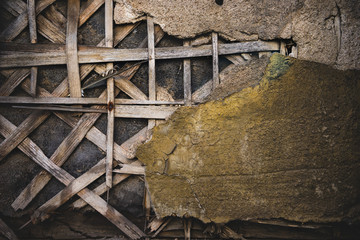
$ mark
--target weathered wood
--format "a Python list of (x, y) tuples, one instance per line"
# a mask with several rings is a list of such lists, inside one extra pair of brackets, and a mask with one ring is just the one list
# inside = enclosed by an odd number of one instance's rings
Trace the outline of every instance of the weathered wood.
[[(14, 39), (17, 36), (25, 29), (28, 24), (28, 14), (26, 10), (24, 10), (15, 20), (8, 25), (6, 29), (1, 32), (0, 37), (0, 41), (10, 41)], [(39, 0), (37, 4), (36, 5), (36, 15), (38, 14), (54, 2), (56, 1), (54, 0)], [(13, 6), (11, 7), (15, 7), (17, 6)]]
[(41, 15), (47, 19), (51, 21), (52, 25), (53, 24), (60, 29), (62, 30), (60, 31), (65, 33), (66, 29), (66, 24), (67, 20), (65, 16), (60, 12), (57, 9), (54, 5), (50, 5)]
[(118, 105), (115, 109), (115, 117), (126, 118), (138, 118), (157, 119), (167, 119), (177, 108), (178, 107), (170, 106), (125, 106)]
[(10, 227), (8, 227), (6, 223), (0, 218), (0, 233), (7, 238), (13, 240), (17, 240), (18, 238), (15, 234)]
[(162, 227), (159, 227), (157, 231), (152, 235), (152, 237), (156, 237), (167, 225), (171, 222), (172, 218), (170, 217), (168, 217), (165, 222), (160, 226)]
[[(64, 51), (49, 52), (44, 50), (49, 47), (45, 44), (36, 44), (30, 52), (30, 47), (18, 44), (18, 50), (14, 52), (4, 51), (4, 49), (9, 48), (12, 43), (2, 43), (0, 55), (0, 67), (34, 66), (66, 64), (66, 57)], [(147, 49), (117, 49), (83, 46), (79, 46), (78, 55), (79, 63), (96, 63), (122, 61), (139, 61), (148, 59), (148, 53)], [(212, 55), (212, 45), (203, 45), (205, 46), (193, 47), (171, 47), (155, 48), (155, 59), (166, 59), (187, 58), (208, 56)], [(252, 52), (277, 51), (279, 50), (277, 42), (252, 41), (254, 42), (229, 43), (223, 44), (219, 44), (219, 55), (226, 55), (231, 54)], [(23, 48), (28, 48), (28, 52), (22, 52)]]
[[(121, 147), (128, 150), (131, 148), (133, 148), (146, 140), (147, 134), (147, 126), (140, 131), (121, 145)], [(120, 175), (116, 174), (113, 178), (113, 186), (115, 186), (116, 185), (131, 175), (129, 175), (123, 174), (125, 175)], [(97, 195), (101, 195), (106, 192), (107, 188), (106, 183), (103, 183), (93, 190)], [(81, 208), (85, 206), (86, 202), (81, 199), (78, 200), (72, 204), (72, 207), (77, 208)], [(133, 162), (132, 165), (137, 166), (141, 166), (141, 164), (138, 160), (137, 162)]]
[[(136, 118), (159, 119), (166, 119), (178, 108), (173, 106), (135, 106), (125, 105), (127, 106), (121, 105), (112, 105), (111, 107), (115, 117), (124, 118)], [(62, 111), (73, 112), (96, 113), (107, 113), (109, 110), (98, 108), (86, 108), (78, 107), (42, 106), (12, 106), (15, 108), (31, 109), (40, 110)]]
[(283, 40), (282, 42), (281, 40), (279, 48), (280, 50), (280, 54), (285, 55), (286, 55), (286, 44)]
[(42, 15), (38, 15), (37, 19), (37, 23), (38, 31), (41, 35), (50, 41), (54, 43), (65, 43), (66, 41), (66, 37), (64, 29), (61, 28), (53, 23), (53, 22), (46, 18)]
[[(81, 98), (59, 97), (51, 97), (51, 94), (49, 93), (48, 97), (39, 97), (35, 98), (29, 97), (18, 97), (10, 96), (8, 97), (4, 96), (0, 96), (0, 103), (15, 104), (58, 104), (69, 105), (73, 104), (78, 105), (80, 104), (85, 105), (106, 105), (108, 100), (97, 98)], [(115, 104), (122, 105), (183, 105), (185, 101), (155, 101), (145, 100), (127, 99), (123, 99), (115, 98)]]
[(214, 32), (212, 32), (212, 60), (213, 78), (213, 89), (214, 89), (220, 84), (219, 75), (219, 60), (218, 38), (218, 34)]
[[(37, 42), (37, 35), (35, 7), (35, 0), (28, 0), (27, 2), (28, 18), (29, 26), (30, 38), (30, 42), (34, 44), (35, 43)], [(31, 96), (36, 97), (36, 91), (38, 67), (32, 67), (31, 69), (31, 73), (30, 82), (31, 80), (30, 92)]]
[[(184, 101), (186, 106), (192, 105), (191, 104), (191, 64), (190, 59), (184, 59), (183, 62), (183, 72), (184, 96)], [(184, 46), (190, 46), (190, 42), (188, 41), (184, 41)]]
[(191, 235), (192, 219), (190, 218), (184, 218), (183, 221), (184, 228), (184, 232), (185, 240), (189, 240), (191, 239)]
[(14, 16), (16, 17), (20, 14), (26, 10), (27, 6), (23, 1), (19, 0), (13, 0), (11, 1), (3, 1), (2, 3), (2, 7), (4, 8), (10, 13)]
[[(155, 45), (154, 22), (152, 17), (148, 16), (147, 19), (147, 23), (148, 43), (148, 80), (149, 96), (149, 100), (155, 101), (156, 99), (156, 85), (155, 64)], [(155, 120), (149, 120), (148, 123), (148, 128), (150, 129), (154, 128), (156, 123)]]
[[(21, 193), (14, 202), (12, 206), (14, 207), (12, 208), (19, 208), (26, 207), (30, 202), (40, 191), (48, 182), (51, 178), (45, 173), (36, 176), (32, 181)], [(64, 94), (66, 95), (68, 93), (67, 88), (67, 83), (66, 79), (55, 89), (54, 93), (59, 94)], [(130, 78), (134, 75), (138, 68), (138, 65), (130, 70), (128, 70), (128, 74), (125, 77)], [(89, 65), (83, 65), (84, 69), (86, 69), (87, 73), (89, 73), (93, 68), (89, 67)], [(157, 37), (159, 40), (163, 36), (163, 32), (159, 30), (159, 35), (158, 33)], [(82, 77), (86, 77), (85, 73)]]
[[(212, 90), (212, 86), (213, 84), (211, 80), (209, 80), (204, 84), (197, 90), (192, 94), (192, 102), (196, 103), (200, 103), (204, 101), (209, 94), (210, 94)], [(225, 68), (221, 73), (220, 71), (220, 80), (222, 77), (223, 73), (227, 71), (227, 69), (231, 67), (233, 65), (229, 65), (229, 66)]]
[[(114, 112), (115, 108), (114, 99), (115, 99), (114, 94), (114, 79), (110, 77), (107, 81), (107, 111), (108, 115), (107, 128), (107, 141), (106, 162), (105, 166), (106, 172), (105, 181), (108, 188), (112, 188), (112, 176), (113, 164), (112, 166), (113, 159), (113, 155), (114, 123), (115, 119)], [(113, 48), (113, 0), (105, 0), (105, 46)], [(107, 70), (111, 70), (113, 67), (113, 63), (108, 63), (106, 66)]]
[[(151, 199), (149, 191), (145, 183), (144, 193), (143, 206), (145, 211), (146, 223), (149, 222), (151, 213)], [(144, 225), (147, 226), (147, 224)]]
[(82, 7), (80, 11), (79, 24), (79, 26), (82, 26), (97, 10), (103, 5), (105, 0), (91, 0), (84, 8)]
[(13, 106), (13, 108), (31, 109), (38, 110), (57, 111), (75, 112), (90, 113), (107, 113), (107, 110), (105, 109), (88, 108), (82, 107), (61, 106), (60, 106)]
[(230, 55), (226, 56), (226, 58), (227, 59), (233, 63), (233, 64), (237, 65), (244, 64), (245, 62), (244, 58), (243, 58), (239, 55)]
[[(67, 187), (65, 188), (44, 204), (35, 211), (31, 218), (33, 222), (37, 222), (38, 220), (42, 221), (48, 218), (50, 213), (55, 210), (76, 194), (82, 192), (86, 186), (87, 186), (98, 178), (105, 173), (105, 158), (98, 162), (98, 163), (85, 173), (76, 179), (74, 179), (71, 183), (67, 184)], [(128, 220), (127, 224), (130, 228), (128, 231), (124, 231), (124, 229), (120, 228), (122, 230), (126, 233), (131, 230), (129, 235), (136, 236), (138, 238), (144, 236), (143, 232), (135, 225)], [(127, 167), (128, 171), (132, 171), (131, 167)], [(135, 172), (140, 171), (135, 166)]]
[[(77, 194), (86, 201), (100, 213), (108, 219), (121, 230), (125, 233), (130, 237), (134, 237), (139, 238), (144, 234), (139, 229), (116, 210), (105, 202), (104, 200), (94, 193), (87, 189), (83, 189), (83, 190)], [(37, 163), (49, 172), (60, 181), (66, 185), (70, 184), (76, 179), (65, 171), (56, 165), (46, 157), (39, 147), (28, 138), (27, 138), (18, 146), (22, 151), (29, 156)], [(9, 135), (11, 131), (17, 128), (13, 125), (0, 114), (0, 131), (4, 136)]]
[(69, 183), (67, 185), (64, 189), (59, 192), (53, 197), (41, 206), (32, 214), (31, 218), (34, 223), (39, 221), (43, 221), (49, 217), (50, 213), (57, 209), (59, 207), (66, 202), (73, 196), (87, 186), (89, 181), (92, 182), (98, 178), (104, 173), (105, 165), (105, 158), (101, 160), (85, 173), (80, 176)]
[(11, 134), (11, 135), (6, 138), (0, 145), (0, 161), (15, 148), (18, 144), (22, 142), (27, 135), (28, 135), (42, 123), (50, 114), (51, 113), (45, 113), (42, 111), (38, 111), (34, 112), (21, 123)]
[(67, 15), (67, 19), (66, 42), (66, 53), (67, 57), (66, 60), (68, 75), (69, 86), (70, 96), (73, 97), (81, 97), (81, 85), (79, 69), (78, 57), (77, 52), (78, 52), (77, 47), (77, 34), (79, 17), (80, 7), (80, 0), (68, 0)]
[(30, 74), (30, 70), (28, 69), (18, 69), (18, 70), (13, 72), (7, 80), (0, 88), (0, 95), (3, 96), (9, 96), (20, 83)]
[(165, 222), (165, 218), (159, 218), (155, 217), (148, 223), (147, 228), (147, 230), (148, 228), (150, 232), (154, 232), (159, 229), (160, 226)]
[[(13, 204), (14, 209), (16, 207), (18, 208), (27, 206), (28, 204), (37, 194), (47, 183), (50, 179), (50, 178), (45, 175), (38, 175), (22, 192)], [(67, 83), (66, 79), (65, 79), (54, 92), (58, 94), (62, 94), (66, 95), (68, 93), (67, 88)], [(87, 73), (88, 73), (93, 69), (88, 65), (84, 65), (86, 66), (81, 66), (88, 71), (81, 76), (85, 77)]]
[(31, 82), (30, 95), (34, 97), (36, 97), (36, 90), (37, 82), (38, 68), (36, 67), (32, 67), (31, 70), (31, 78), (30, 76)]
[(124, 174), (141, 175), (145, 175), (145, 168), (142, 166), (133, 166), (129, 164), (120, 164), (121, 168), (122, 169), (114, 169), (113, 172), (116, 173)]
[(149, 100), (156, 100), (156, 96), (155, 75), (155, 49), (154, 30), (154, 25), (153, 18), (148, 16), (147, 18), (147, 22), (148, 42), (148, 49), (149, 69), (148, 73), (149, 85)]
[[(149, 101), (146, 95), (139, 89), (130, 81), (126, 79), (118, 77), (115, 77), (115, 85), (125, 93), (132, 98), (138, 100), (145, 101)], [(137, 69), (139, 68), (135, 66), (136, 70)], [(117, 99), (114, 101), (118, 101)]]
[(27, 0), (28, 19), (30, 36), (31, 43), (36, 43), (37, 41), (36, 21), (35, 6), (35, 0)]

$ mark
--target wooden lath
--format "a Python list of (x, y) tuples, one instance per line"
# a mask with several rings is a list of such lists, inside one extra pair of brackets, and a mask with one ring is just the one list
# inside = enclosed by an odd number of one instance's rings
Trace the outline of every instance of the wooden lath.
[[(53, 176), (66, 186), (63, 190), (38, 209), (32, 216), (32, 221), (43, 220), (50, 214), (74, 195), (82, 197), (71, 205), (76, 208), (84, 207), (87, 203), (109, 220), (132, 239), (140, 238), (146, 236), (141, 230), (99, 196), (133, 174), (144, 174), (144, 169), (138, 161), (130, 161), (134, 158), (133, 147), (145, 141), (149, 129), (155, 126), (155, 119), (166, 119), (179, 107), (169, 105), (190, 105), (210, 93), (211, 89), (220, 84), (221, 74), (219, 70), (219, 55), (255, 52), (268, 52), (279, 51), (279, 43), (264, 41), (219, 44), (217, 33), (212, 33), (212, 44), (193, 47), (190, 41), (184, 41), (184, 46), (178, 47), (158, 48), (154, 47), (164, 35), (160, 27), (155, 25), (152, 17), (148, 16), (147, 21), (148, 36), (142, 42), (137, 49), (115, 49), (114, 47), (132, 31), (139, 24), (131, 24), (113, 27), (113, 0), (92, 0), (80, 7), (80, 0), (68, 0), (67, 19), (51, 5), (55, 0), (39, 0), (34, 7), (34, 0), (28, 0), (28, 6), (20, 0), (7, 1), (5, 8), (17, 18), (0, 35), (0, 41), (11, 41), (29, 25), (31, 44), (1, 43), (0, 48), (0, 67), (31, 67), (31, 69), (23, 68), (2, 71), (8, 79), (0, 89), (0, 103), (64, 104), (69, 105), (85, 104), (100, 112), (83, 114), (79, 120), (58, 111), (52, 113), (73, 128), (49, 159), (42, 151), (28, 136), (50, 116), (51, 111), (34, 111), (17, 127), (0, 114), (0, 132), (6, 138), (0, 145), (0, 161), (14, 149), (18, 148), (43, 168), (44, 170), (33, 179), (17, 198), (12, 205), (15, 210), (24, 209), (46, 185)], [(147, 96), (130, 81), (139, 68), (140, 64), (126, 63), (122, 68), (126, 70), (115, 77), (107, 79), (107, 89), (97, 98), (81, 98), (81, 82), (93, 70), (100, 73), (113, 67), (112, 61), (140, 61), (149, 61), (149, 96)], [(171, 102), (157, 100), (156, 91), (155, 59), (184, 59), (184, 100)], [(85, 137), (106, 152), (106, 158), (100, 161), (91, 169), (76, 179), (61, 167)], [(77, 28), (84, 24), (105, 2), (105, 38), (95, 47), (77, 45)], [(67, 64), (68, 77), (64, 79), (52, 93), (36, 85), (37, 66), (57, 65), (58, 64)], [(113, 141), (115, 117), (150, 119), (148, 126), (120, 146)], [(190, 57), (213, 56), (213, 79), (192, 94)], [(108, 114), (108, 125), (106, 136), (93, 126), (103, 111)], [(36, 98), (25, 98), (9, 97), (18, 85), (25, 91)], [(105, 173), (106, 181), (92, 191), (86, 188), (91, 183)], [(36, 44), (36, 31), (37, 32), (54, 44)], [(235, 64), (241, 62), (244, 57), (234, 56), (225, 56)], [(185, 223), (185, 237), (190, 238), (191, 220)], [(121, 90), (133, 99), (115, 99)], [(149, 220), (150, 199), (147, 195), (146, 215)], [(167, 219), (157, 231), (155, 235), (171, 221)], [(121, 169), (112, 169), (120, 163)], [(66, 32), (62, 28), (66, 23)], [(101, 66), (97, 63), (107, 63)], [(40, 13), (46, 9), (45, 13)]]

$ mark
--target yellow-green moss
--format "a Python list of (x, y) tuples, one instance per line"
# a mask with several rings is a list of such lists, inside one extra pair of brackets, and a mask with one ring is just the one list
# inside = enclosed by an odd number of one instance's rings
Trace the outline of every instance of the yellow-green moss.
[(360, 134), (358, 126), (360, 97), (359, 72), (353, 71), (339, 71), (324, 65), (292, 59), (276, 54), (272, 56), (261, 83), (253, 88), (247, 88), (220, 101), (214, 101), (195, 107), (185, 107), (178, 110), (168, 122), (156, 128), (150, 142), (140, 147), (137, 152), (138, 158), (146, 164), (146, 178), (156, 213), (161, 216), (176, 214), (180, 216), (187, 214), (206, 221), (225, 222), (234, 219), (263, 218), (281, 218), (300, 221), (338, 221), (346, 217), (352, 217), (348, 213), (360, 195), (359, 158)]

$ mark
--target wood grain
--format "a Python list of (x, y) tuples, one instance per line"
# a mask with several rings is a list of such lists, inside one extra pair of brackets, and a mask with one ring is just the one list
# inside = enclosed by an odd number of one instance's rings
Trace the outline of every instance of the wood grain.
[[(115, 110), (115, 106), (114, 99), (115, 101), (114, 90), (114, 78), (108, 78), (107, 81), (107, 111), (108, 115), (107, 124), (107, 138), (106, 145), (107, 143), (106, 157), (106, 161), (105, 166), (106, 172), (105, 181), (108, 188), (112, 188), (112, 172), (113, 168), (112, 161), (113, 163), (114, 137), (114, 128), (115, 116), (114, 114)], [(113, 0), (105, 0), (105, 46), (108, 47), (113, 48)], [(108, 63), (106, 66), (107, 70), (111, 70), (113, 67), (113, 63)]]
[(220, 84), (219, 75), (219, 57), (218, 38), (218, 34), (214, 32), (212, 32), (212, 60), (213, 78), (213, 89), (214, 89)]
[[(191, 104), (191, 64), (191, 60), (189, 59), (184, 59), (183, 62), (183, 75), (184, 93), (184, 101), (186, 106), (192, 105)], [(184, 46), (190, 46), (190, 41), (184, 41)]]
[[(66, 59), (65, 52), (62, 51), (50, 52), (43, 50), (51, 47), (44, 44), (36, 44), (36, 46), (30, 47), (23, 44), (17, 46), (18, 50), (16, 51), (4, 51), (5, 47), (11, 47), (11, 43), (3, 43), (0, 52), (0, 67), (34, 66), (57, 65), (66, 63)], [(138, 48), (136, 49), (117, 49), (83, 46), (79, 46), (78, 55), (79, 59), (79, 63), (98, 63), (105, 62), (128, 61), (139, 61), (148, 59), (148, 53), (147, 49)], [(169, 59), (186, 58), (212, 56), (212, 45), (204, 45), (197, 47), (183, 47), (164, 47), (155, 49), (155, 59)], [(272, 51), (278, 51), (278, 43), (276, 42), (253, 41), (254, 42), (229, 43), (223, 44), (219, 44), (219, 55), (225, 55), (241, 53)], [(27, 52), (22, 51), (26, 48)]]
[(77, 44), (77, 34), (79, 17), (80, 7), (80, 0), (68, 0), (67, 15), (67, 19), (66, 42), (66, 60), (68, 75), (69, 86), (70, 96), (73, 97), (81, 97), (81, 87), (79, 69), (78, 55)]

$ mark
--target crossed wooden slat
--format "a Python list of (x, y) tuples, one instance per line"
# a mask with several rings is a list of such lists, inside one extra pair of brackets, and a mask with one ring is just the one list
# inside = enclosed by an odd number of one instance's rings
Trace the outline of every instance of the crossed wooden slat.
[[(121, 230), (131, 238), (139, 238), (144, 236), (143, 232), (102, 199), (99, 195), (103, 194), (108, 188), (121, 182), (131, 174), (142, 174), (144, 170), (137, 161), (128, 161), (135, 156), (130, 150), (136, 145), (145, 140), (147, 133), (147, 127), (120, 146), (113, 142), (114, 116), (118, 115), (138, 117), (143, 115), (123, 115), (136, 106), (130, 106), (108, 111), (108, 130), (107, 135), (103, 134), (93, 125), (102, 113), (84, 113), (79, 121), (70, 116), (57, 112), (53, 113), (73, 128), (50, 158), (46, 157), (38, 146), (27, 137), (30, 133), (46, 120), (50, 113), (46, 111), (35, 111), (17, 127), (0, 115), (0, 131), (6, 138), (0, 145), (0, 160), (17, 147), (46, 170), (37, 175), (22, 192), (12, 205), (14, 209), (24, 209), (47, 183), (52, 175), (67, 186), (51, 199), (35, 211), (32, 217), (33, 221), (42, 220), (77, 193), (82, 198), (71, 205), (75, 207), (82, 207), (87, 203), (107, 218)], [(80, 8), (80, 0), (68, 0), (68, 20), (51, 5), (55, 0), (39, 0), (36, 5), (37, 23), (37, 31), (53, 43), (64, 43), (66, 38), (66, 51), (68, 75), (52, 93), (38, 87), (37, 94), (42, 97), (65, 97), (70, 93), (70, 97), (80, 97), (80, 82), (93, 70), (101, 72), (112, 67), (110, 63), (105, 68), (103, 65), (85, 64), (79, 67), (78, 58), (76, 33), (78, 28), (105, 2), (105, 39), (97, 45), (111, 47), (116, 45), (132, 31), (137, 25), (129, 25), (112, 28), (112, 0), (93, 0)], [(148, 17), (147, 25), (148, 37), (138, 46), (144, 48), (148, 43), (149, 75), (149, 98), (134, 85), (130, 80), (140, 66), (132, 66), (126, 63), (123, 69), (130, 68), (118, 77), (107, 81), (107, 90), (100, 95), (99, 99), (107, 98), (108, 106), (115, 101), (115, 97), (121, 90), (135, 100), (149, 101), (156, 101), (155, 68), (155, 44), (161, 39), (164, 34), (159, 27), (155, 27), (152, 18)], [(101, 160), (91, 169), (76, 179), (60, 167), (85, 137), (107, 152), (106, 159)], [(218, 61), (219, 47), (216, 33), (212, 33), (213, 79), (191, 95), (191, 84), (190, 59), (184, 60), (184, 100), (187, 105), (202, 100), (204, 96), (208, 95), (213, 87), (219, 84)], [(26, 4), (19, 0), (7, 2), (5, 6), (8, 11), (17, 17), (0, 35), (0, 39), (9, 41), (15, 38), (28, 24)], [(0, 89), (1, 96), (9, 96), (20, 83), (22, 88), (30, 94), (34, 95), (34, 83), (27, 78), (30, 73), (29, 68), (12, 71), (3, 71), (3, 74), (9, 76), (6, 82)], [(85, 188), (106, 172), (106, 182), (92, 191)], [(112, 178), (113, 168), (118, 162), (125, 163), (119, 172), (125, 175), (116, 175)], [(244, 60), (238, 56), (228, 56), (229, 60), (236, 64)], [(174, 57), (195, 56), (200, 53), (184, 53)], [(150, 205), (147, 191), (145, 207), (149, 213)], [(156, 124), (155, 120), (149, 120), (148, 128), (152, 128)], [(156, 118), (154, 114), (142, 116), (148, 118)], [(228, 48), (224, 47), (221, 51), (231, 53)], [(62, 27), (67, 23), (66, 36)], [(103, 106), (93, 106), (97, 109), (107, 109)], [(44, 14), (39, 13), (48, 7)], [(185, 42), (185, 47), (191, 44)], [(34, 31), (34, 25), (30, 28)]]
[[(98, 198), (95, 203), (91, 204), (96, 209), (105, 216), (116, 225), (129, 236), (135, 238), (137, 238), (143, 236), (143, 233), (134, 225), (122, 216), (114, 209), (106, 203), (104, 205), (104, 201), (100, 198)], [(63, 143), (66, 143), (62, 145), (65, 146), (70, 146), (67, 143), (71, 142), (77, 134), (75, 133), (79, 133), (82, 132), (87, 133), (89, 129), (84, 129), (84, 127), (87, 128), (91, 127), (92, 125), (95, 121), (90, 121), (91, 117), (93, 118), (91, 119), (98, 119), (92, 114), (93, 115), (87, 118), (82, 118), (69, 136), (65, 139)], [(34, 119), (38, 118), (39, 120), (36, 122), (35, 126), (37, 126), (46, 118), (48, 114), (45, 114), (37, 113), (38, 115), (31, 117), (33, 118), (29, 118), (24, 122), (28, 124), (32, 122), (34, 123)], [(66, 96), (66, 81), (63, 81), (63, 83), (59, 85), (59, 87), (53, 92), (57, 93), (62, 91), (64, 96), (65, 94)], [(63, 179), (62, 178), (62, 183), (69, 184), (69, 179), (72, 180), (74, 179), (69, 177), (68, 175), (67, 181)], [(56, 154), (55, 157), (60, 155), (61, 151), (57, 151), (53, 154)], [(29, 131), (27, 132), (22, 134), (21, 138), (27, 137), (26, 136)], [(39, 181), (36, 181), (36, 180), (31, 182), (35, 184), (35, 187)], [(80, 142), (83, 137), (84, 136), (77, 136), (79, 137), (79, 141), (77, 142)], [(41, 153), (37, 150), (35, 155), (39, 154), (41, 157)], [(19, 132), (26, 127), (22, 127), (22, 128), (18, 130)], [(59, 157), (56, 159), (67, 159), (65, 158)], [(65, 172), (64, 174), (63, 172), (62, 177), (66, 176)], [(22, 144), (28, 142), (24, 140)], [(2, 122), (5, 124), (2, 124), (4, 127), (6, 122)], [(48, 168), (44, 168), (50, 171), (52, 171)], [(39, 119), (39, 115), (42, 115), (40, 119)], [(73, 142), (72, 146), (76, 146)], [(123, 155), (122, 159), (126, 159)], [(71, 150), (66, 152), (71, 153)], [(58, 176), (59, 179), (61, 179), (61, 176)], [(122, 220), (122, 221), (124, 223), (118, 222)], [(62, 148), (60, 146), (58, 150)], [(45, 182), (41, 180), (40, 182)], [(54, 172), (58, 172), (60, 171), (56, 171)], [(26, 126), (25, 124), (22, 125)], [(119, 182), (119, 180), (116, 181)], [(88, 71), (89, 72), (92, 70)], [(84, 124), (87, 123), (89, 124)], [(86, 131), (81, 131), (84, 130)], [(136, 230), (131, 230), (134, 229)]]

